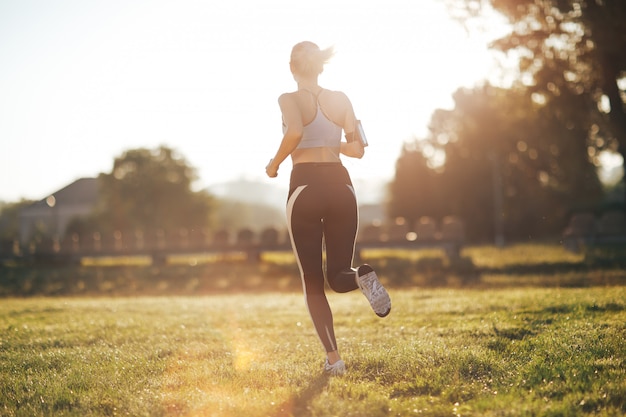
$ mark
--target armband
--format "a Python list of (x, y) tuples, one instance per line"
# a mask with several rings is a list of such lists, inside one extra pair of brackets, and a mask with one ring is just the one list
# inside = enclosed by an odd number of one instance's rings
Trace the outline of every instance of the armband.
[(360, 141), (363, 147), (367, 147), (368, 143), (361, 121), (357, 119), (355, 126), (355, 131), (345, 134), (346, 141), (351, 142), (356, 140)]

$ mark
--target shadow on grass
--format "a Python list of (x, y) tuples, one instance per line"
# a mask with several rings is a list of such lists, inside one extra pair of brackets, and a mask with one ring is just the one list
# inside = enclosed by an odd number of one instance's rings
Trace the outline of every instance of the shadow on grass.
[(330, 378), (325, 372), (313, 377), (305, 388), (290, 398), (275, 417), (286, 417), (291, 416), (306, 417), (311, 415), (311, 411), (310, 406), (314, 399), (320, 395), (328, 384)]
[[(296, 264), (281, 265), (270, 263), (226, 262), (216, 262), (200, 265), (134, 266), (54, 266), (30, 265), (0, 266), (0, 297), (65, 296), (157, 296), (227, 294), (231, 293), (294, 292), (302, 291)], [(423, 258), (416, 260), (389, 257), (374, 259), (369, 262), (390, 288), (440, 287), (493, 288), (519, 286), (554, 287), (584, 287), (626, 284), (626, 264), (617, 261), (545, 262), (518, 263), (492, 267), (476, 265), (468, 258), (463, 258), (449, 265), (440, 258)]]

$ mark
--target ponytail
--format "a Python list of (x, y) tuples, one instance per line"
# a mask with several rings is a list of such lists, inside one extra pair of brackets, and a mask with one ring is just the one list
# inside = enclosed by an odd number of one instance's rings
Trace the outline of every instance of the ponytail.
[(293, 72), (302, 75), (308, 76), (322, 74), (325, 64), (328, 63), (334, 54), (334, 47), (329, 47), (321, 50), (314, 42), (305, 41), (295, 45), (292, 50), (291, 57), (291, 64)]

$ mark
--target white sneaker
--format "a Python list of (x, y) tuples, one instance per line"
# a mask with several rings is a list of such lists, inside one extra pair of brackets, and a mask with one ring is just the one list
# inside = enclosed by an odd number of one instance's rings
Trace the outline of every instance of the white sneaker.
[(375, 313), (380, 317), (384, 317), (389, 314), (391, 307), (391, 301), (387, 292), (380, 282), (374, 270), (370, 266), (365, 264), (358, 268), (356, 274), (357, 275), (356, 280), (359, 287), (369, 302)]
[(331, 365), (328, 360), (328, 358), (327, 357), (324, 366), (324, 371), (330, 375), (333, 376), (339, 376), (344, 374), (346, 370), (344, 361), (343, 360), (339, 360), (333, 364)]

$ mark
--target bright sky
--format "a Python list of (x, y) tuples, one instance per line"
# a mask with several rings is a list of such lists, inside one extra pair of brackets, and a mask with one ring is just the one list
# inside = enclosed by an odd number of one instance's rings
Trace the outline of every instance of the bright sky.
[(277, 180), (265, 178), (264, 167), (280, 142), (282, 132), (277, 98), (281, 93), (296, 89), (287, 64), (292, 45), (303, 40), (315, 41), (320, 47), (335, 46), (336, 55), (320, 78), (320, 85), (347, 93), (366, 131), (370, 145), (363, 160), (343, 160), (355, 179), (392, 179), (403, 142), (424, 133), (433, 110), (452, 106), (451, 94), (460, 86), (470, 86), (491, 75), (494, 60), (487, 48), (488, 35), (468, 35), (459, 24), (451, 20), (441, 0), (317, 0), (311, 3), (297, 0), (176, 0), (118, 0), (96, 1), (74, 0), (0, 0), (0, 200), (40, 199), (81, 177), (93, 177), (112, 170), (113, 159), (127, 150), (140, 147), (155, 148), (163, 144), (178, 150), (199, 173), (198, 187), (244, 178), (287, 185), (291, 163), (282, 164)]

